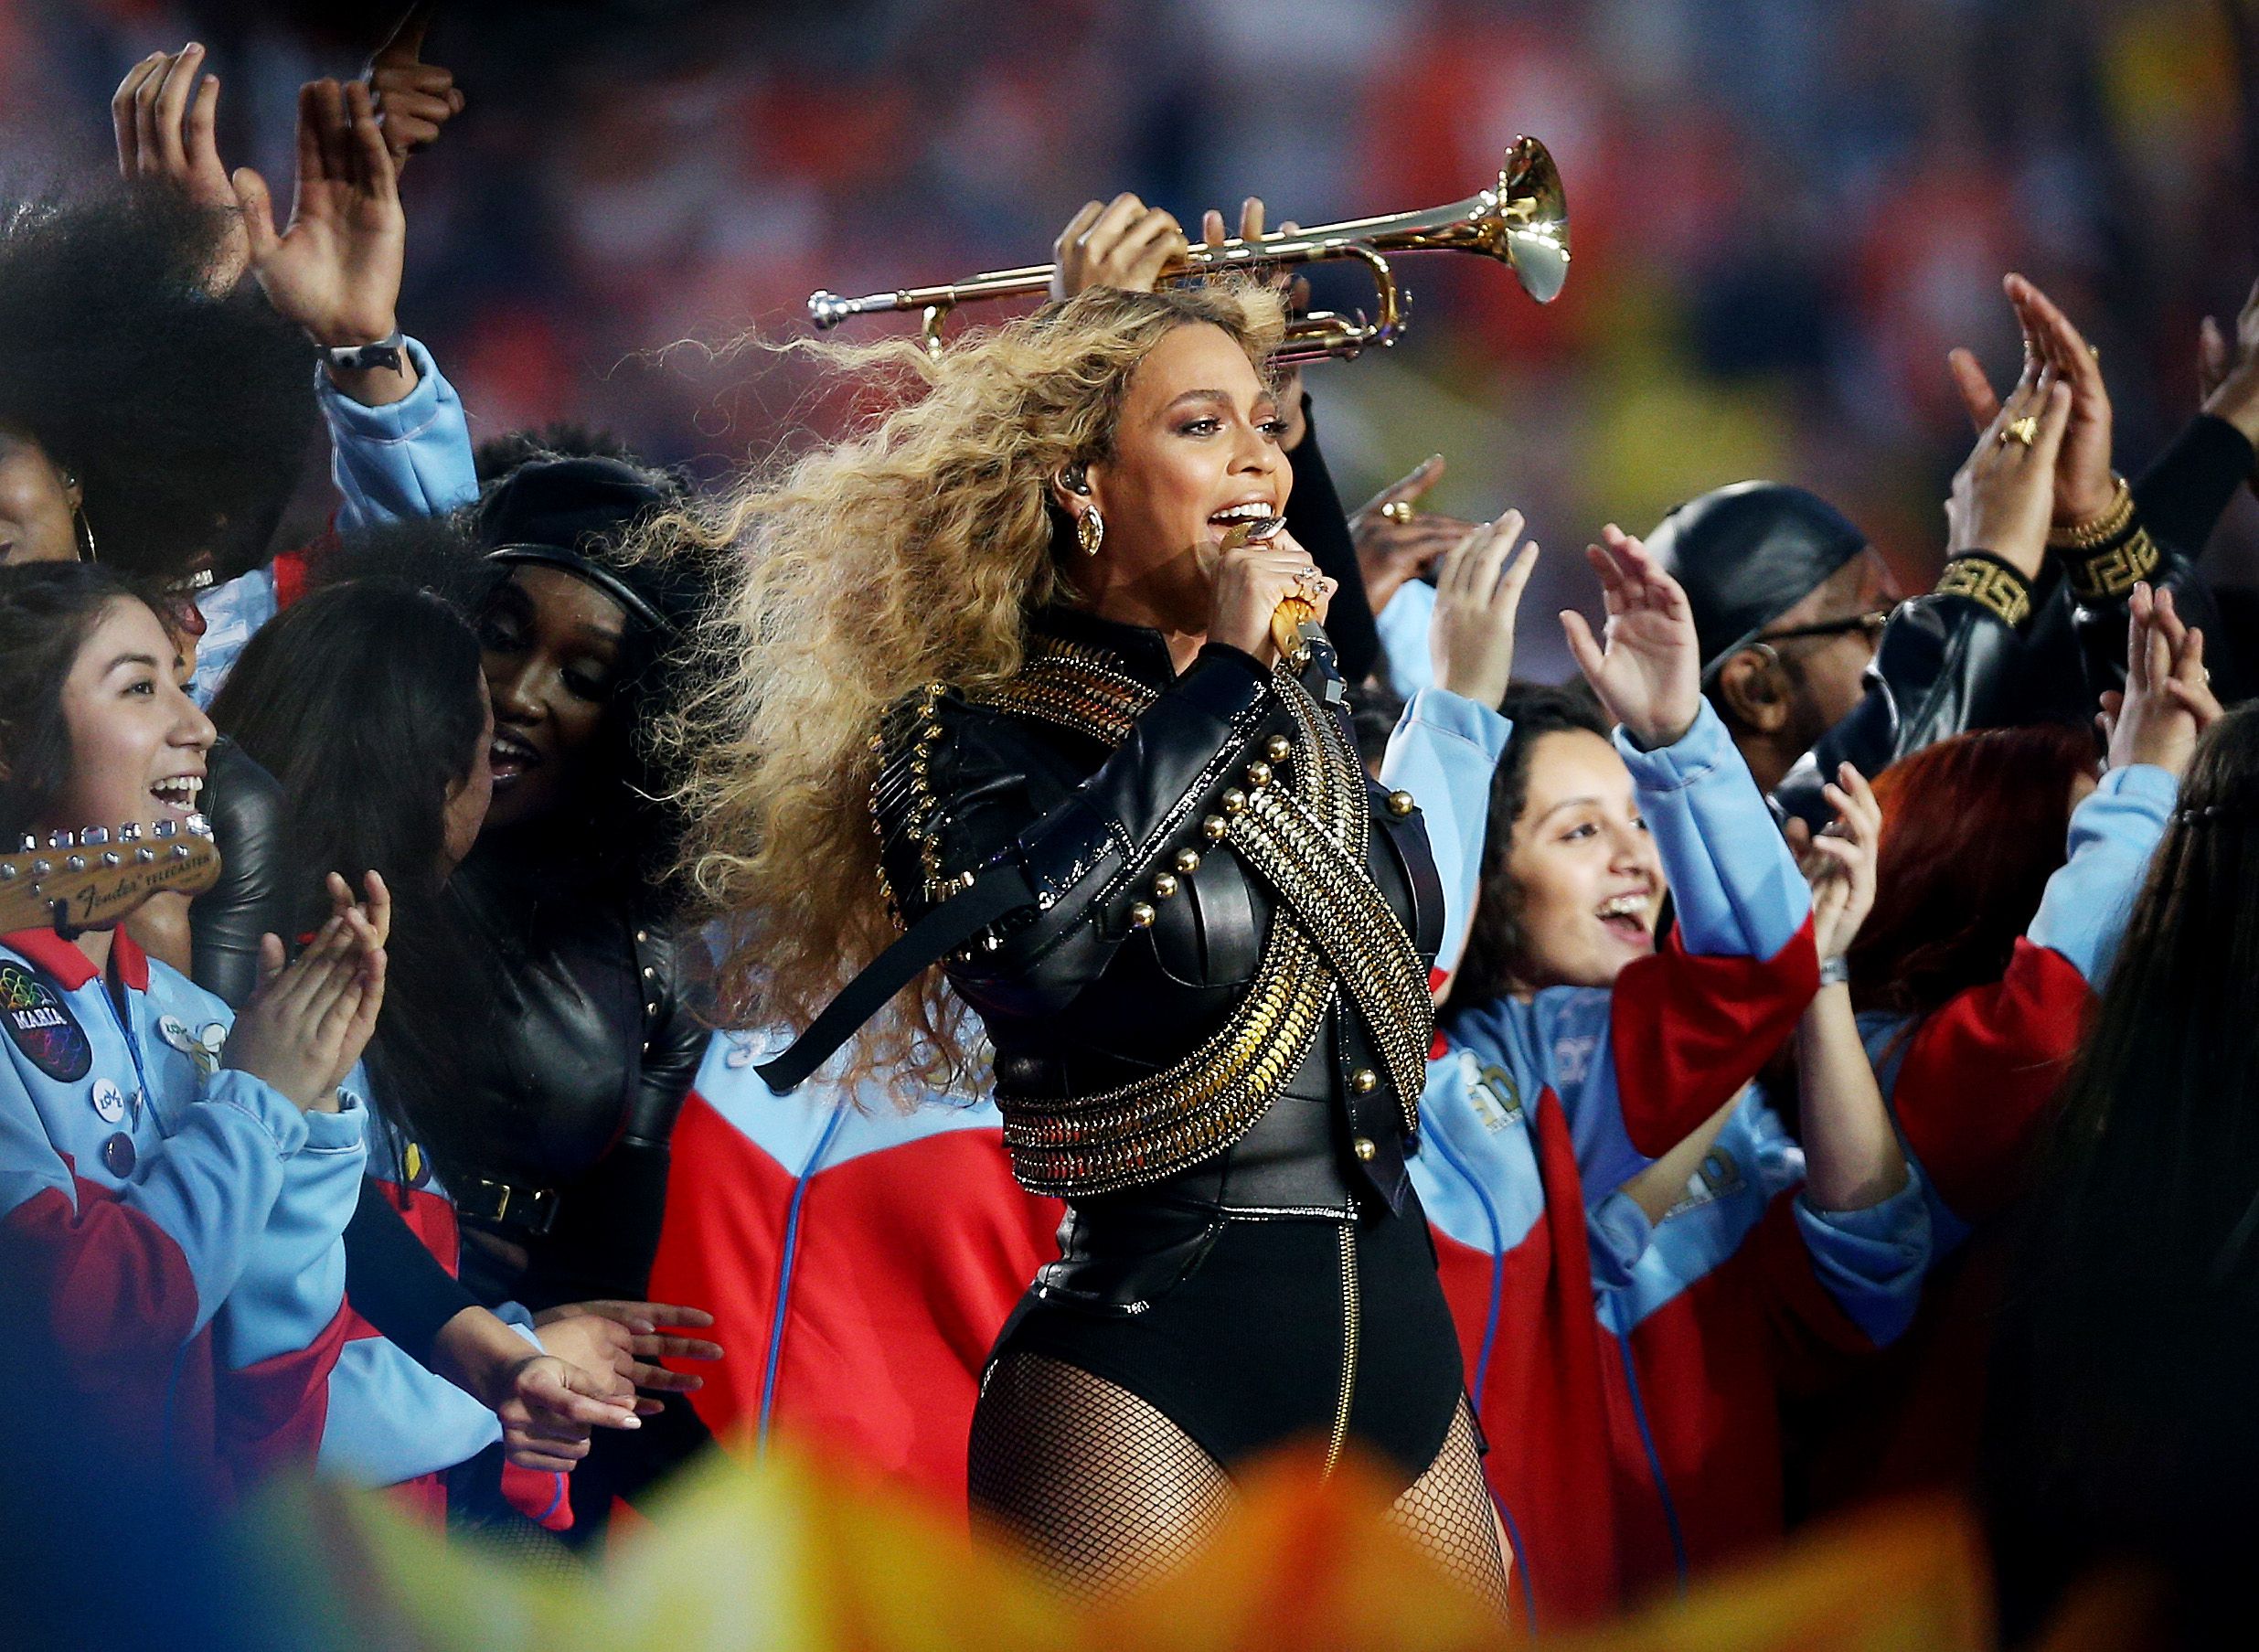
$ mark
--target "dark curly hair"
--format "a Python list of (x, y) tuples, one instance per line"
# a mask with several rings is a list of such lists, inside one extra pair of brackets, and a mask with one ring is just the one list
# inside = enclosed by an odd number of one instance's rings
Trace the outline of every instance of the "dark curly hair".
[(226, 216), (196, 207), (171, 191), (124, 189), (80, 201), (21, 200), (0, 207), (0, 424), (28, 437), (83, 487), (82, 512), (100, 560), (130, 575), (177, 581), (208, 560), (223, 580), (259, 563), (294, 485), (316, 426), (313, 348), (248, 285), (224, 297), (205, 290)]
[(506, 432), (478, 443), (474, 453), (474, 474), (483, 487), (532, 460), (563, 457), (607, 458), (649, 469), (647, 464), (625, 441), (608, 432), (569, 421), (556, 421), (538, 427)]
[(1480, 895), (1462, 961), (1451, 982), (1451, 1003), (1457, 1007), (1490, 1003), (1513, 992), (1524, 944), (1520, 925), (1521, 899), (1508, 870), (1515, 826), (1527, 804), (1531, 758), (1539, 741), (1547, 734), (1583, 731), (1608, 738), (1612, 726), (1589, 687), (1581, 681), (1567, 685), (1518, 684), (1510, 687), (1499, 709), (1513, 725), (1510, 740), (1494, 772), (1479, 886)]

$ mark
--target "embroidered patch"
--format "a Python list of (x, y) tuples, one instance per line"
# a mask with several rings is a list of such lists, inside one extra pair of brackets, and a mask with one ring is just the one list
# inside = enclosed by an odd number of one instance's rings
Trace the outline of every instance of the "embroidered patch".
[(402, 1164), (407, 1187), (418, 1189), (424, 1188), (430, 1180), (430, 1167), (418, 1144), (411, 1140), (407, 1143), (403, 1150)]
[(47, 1078), (71, 1084), (84, 1078), (91, 1067), (91, 1046), (86, 1033), (71, 1015), (58, 988), (49, 979), (28, 965), (12, 959), (0, 963), (0, 1020), (20, 1050)]
[(1462, 1052), (1462, 1077), (1469, 1104), (1486, 1130), (1494, 1132), (1522, 1122), (1523, 1107), (1518, 1086), (1509, 1071), (1497, 1064), (1479, 1062), (1470, 1050)]
[(1737, 1161), (1729, 1153), (1714, 1148), (1689, 1178), (1684, 1196), (1666, 1212), (1666, 1220), (1697, 1209), (1738, 1191), (1743, 1185), (1743, 1178)]

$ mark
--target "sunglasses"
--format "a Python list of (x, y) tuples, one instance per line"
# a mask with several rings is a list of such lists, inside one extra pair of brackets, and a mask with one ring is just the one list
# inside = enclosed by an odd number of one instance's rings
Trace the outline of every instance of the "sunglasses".
[(1760, 633), (1749, 639), (1749, 644), (1768, 644), (1801, 639), (1837, 636), (1857, 631), (1864, 634), (1870, 642), (1879, 642), (1891, 616), (1893, 609), (1881, 609), (1836, 620)]

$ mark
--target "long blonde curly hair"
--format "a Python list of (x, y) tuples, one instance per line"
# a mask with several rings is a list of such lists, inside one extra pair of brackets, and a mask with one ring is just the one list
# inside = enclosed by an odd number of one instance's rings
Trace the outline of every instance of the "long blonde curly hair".
[[(972, 691), (1005, 682), (1020, 668), (1028, 614), (1070, 591), (1054, 548), (1068, 528), (1049, 490), (1064, 468), (1110, 457), (1128, 384), (1139, 362), (1175, 327), (1205, 323), (1224, 329), (1263, 373), (1284, 325), (1279, 298), (1259, 283), (1222, 280), (1150, 293), (1096, 288), (998, 327), (966, 334), (935, 358), (908, 339), (862, 346), (802, 345), (898, 401), (858, 433), (782, 466), (751, 472), (708, 504), (660, 518), (645, 530), (645, 545), (668, 553), (732, 553), (738, 571), (698, 637), (708, 687), (676, 712), (660, 735), (687, 777), (677, 797), (688, 826), (680, 869), (694, 902), (725, 921), (714, 1011), (720, 1025), (800, 1028), (896, 934), (879, 895), (878, 840), (866, 799), (879, 762), (870, 742), (887, 709), (932, 680)], [(849, 1071), (888, 1071), (902, 1095), (920, 1083), (952, 1088), (974, 1079), (962, 1007), (930, 969), (907, 1012), (879, 1017), (858, 1039)]]

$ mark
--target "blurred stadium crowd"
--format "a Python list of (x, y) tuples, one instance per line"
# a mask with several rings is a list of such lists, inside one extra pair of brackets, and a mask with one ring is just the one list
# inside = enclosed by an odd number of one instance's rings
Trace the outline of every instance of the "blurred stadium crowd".
[[(2116, 402), (2120, 468), (2136, 472), (2193, 408), (2198, 318), (2232, 315), (2258, 263), (2234, 0), (840, 0), (826, 5), (616, 0), (612, 5), (442, 6), (425, 56), (455, 70), (466, 112), (405, 177), (411, 250), (402, 323), (432, 346), (485, 434), (564, 418), (609, 429), (653, 457), (704, 468), (771, 444), (812, 410), (801, 363), (698, 346), (795, 336), (810, 290), (868, 291), (1038, 260), (1082, 200), (1130, 188), (1185, 218), (1252, 191), (1299, 222), (1439, 205), (1479, 187), (1517, 131), (1542, 137), (1568, 182), (1576, 261), (1564, 297), (1540, 311), (1498, 270), (1446, 256), (1408, 261), (1412, 335), (1388, 357), (1310, 375), (1329, 454), (1352, 500), (1441, 450), (1451, 466), (1432, 504), (1478, 517), (1514, 503), (1550, 542), (1579, 543), (1607, 517), (1640, 531), (1678, 499), (1742, 475), (1797, 481), (1844, 505), (1918, 590), (1941, 560), (1935, 504), (1968, 439), (1944, 356), (1964, 343), (2009, 378), (2017, 337), (1998, 275), (2019, 268), (2061, 299), (2101, 349)], [(118, 67), (157, 47), (203, 39), (222, 79), (222, 153), (285, 176), (296, 87), (310, 75), (351, 73), (392, 20), (384, 6), (0, 0), (0, 152), (19, 188), (104, 163)], [(2242, 499), (2211, 550), (2216, 583), (2259, 583), (2259, 510)], [(1555, 558), (1540, 600), (1588, 598), (1575, 558)], [(1357, 304), (1355, 282), (1328, 269), (1319, 298)]]

